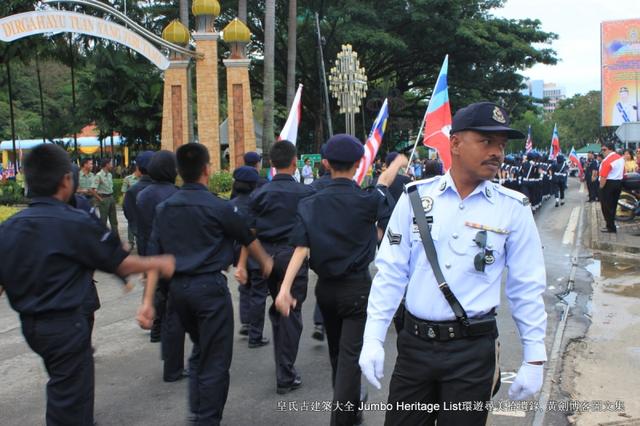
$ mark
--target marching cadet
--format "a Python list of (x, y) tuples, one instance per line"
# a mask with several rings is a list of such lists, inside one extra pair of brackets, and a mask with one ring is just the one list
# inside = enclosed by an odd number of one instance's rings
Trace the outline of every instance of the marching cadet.
[(560, 205), (564, 205), (565, 191), (566, 185), (567, 183), (568, 167), (566, 163), (564, 155), (559, 154), (556, 159), (555, 163), (551, 165), (550, 169), (552, 174), (553, 192), (555, 196), (555, 207), (558, 207)]
[[(159, 280), (157, 290), (154, 296), (154, 304), (156, 315), (152, 329), (160, 330), (161, 352), (163, 362), (163, 381), (168, 382), (176, 382), (189, 374), (184, 370), (184, 353), (185, 331), (179, 320), (174, 301), (169, 296), (169, 282), (165, 280)], [(162, 202), (178, 191), (175, 182), (177, 175), (175, 153), (166, 150), (162, 150), (154, 153), (147, 167), (149, 177), (154, 181), (138, 193), (136, 201), (136, 212), (138, 232), (144, 242), (143, 252), (147, 251), (147, 243), (150, 239), (156, 207)]]
[[(165, 253), (174, 255), (176, 259), (175, 274), (169, 284), (169, 293), (177, 311), (181, 322), (193, 342), (193, 349), (190, 358), (189, 394), (190, 422), (199, 426), (220, 424), (229, 388), (229, 370), (232, 356), (233, 334), (233, 308), (225, 276), (221, 271), (226, 270), (233, 261), (233, 240), (248, 246), (250, 252), (262, 265), (265, 276), (269, 276), (273, 263), (240, 217), (233, 212), (233, 207), (227, 202), (210, 193), (207, 187), (211, 173), (209, 152), (202, 144), (189, 143), (181, 146), (176, 153), (178, 171), (184, 182), (180, 190), (157, 206), (148, 249), (148, 253)], [(153, 322), (154, 313), (153, 300), (158, 276), (154, 273), (149, 273), (143, 304), (138, 313), (139, 324), (144, 328), (150, 328)]]
[(56, 144), (42, 144), (35, 147), (27, 156), (24, 163), (26, 178), (32, 199), (28, 208), (16, 214), (0, 225), (0, 292), (5, 288), (11, 307), (20, 314), (23, 334), (28, 344), (43, 359), (48, 375), (46, 425), (93, 425), (94, 389), (94, 363), (90, 339), (90, 322), (83, 307), (93, 286), (92, 276), (95, 269), (123, 276), (159, 268), (161, 276), (172, 276), (175, 260), (170, 256), (144, 258), (129, 255), (122, 247), (115, 233), (109, 231), (90, 215), (67, 204), (74, 191), (71, 163), (67, 153)]
[[(123, 212), (128, 222), (128, 226), (133, 229), (134, 236), (137, 241), (138, 253), (144, 255), (144, 251), (146, 246), (146, 242), (142, 240), (137, 228), (137, 212), (136, 203), (137, 195), (145, 188), (152, 183), (151, 177), (149, 177), (147, 169), (149, 163), (153, 155), (153, 151), (144, 151), (136, 156), (136, 167), (140, 174), (140, 179), (124, 193), (123, 206)], [(159, 341), (159, 332), (157, 341)]]
[[(284, 140), (273, 144), (269, 153), (272, 166), (276, 169), (276, 174), (271, 181), (255, 191), (251, 196), (250, 209), (256, 235), (269, 254), (274, 258), (275, 269), (274, 278), (268, 281), (269, 291), (274, 301), (278, 293), (279, 285), (278, 279), (282, 279), (283, 273), (293, 253), (293, 248), (289, 242), (300, 200), (316, 193), (310, 186), (297, 184), (293, 176), (297, 168), (297, 149), (291, 142)], [(308, 265), (305, 264), (297, 273), (292, 290), (300, 302), (288, 317), (282, 316), (273, 303), (269, 309), (269, 315), (272, 325), (276, 371), (276, 393), (285, 394), (300, 387), (302, 382), (295, 365), (302, 328), (302, 319), (301, 308), (307, 294), (308, 274)], [(249, 345), (260, 345), (261, 341), (253, 341), (249, 339)]]
[[(404, 326), (398, 337), (398, 355), (390, 384), (389, 402), (395, 408), (386, 413), (385, 425), (414, 425), (419, 424), (470, 425), (485, 424), (488, 411), (443, 410), (446, 405), (490, 400), (499, 381), (497, 330), (495, 311), (500, 302), (502, 271), (507, 268), (506, 295), (521, 338), (524, 360), (509, 391), (510, 398), (518, 400), (530, 398), (542, 387), (545, 350), (546, 313), (542, 295), (545, 289), (546, 279), (541, 243), (527, 198), (519, 193), (489, 182), (500, 166), (508, 139), (524, 138), (523, 134), (510, 128), (506, 110), (492, 103), (483, 102), (469, 105), (454, 115), (450, 136), (452, 167), (444, 176), (409, 185), (396, 206), (376, 261), (378, 270), (370, 294), (360, 364), (363, 373), (378, 389), (383, 375), (384, 355), (383, 343), (391, 319), (406, 290), (406, 310)], [(412, 404), (439, 404), (440, 410), (432, 413), (411, 409)], [(394, 409), (403, 403), (407, 410)]]
[[(261, 155), (254, 151), (250, 151), (244, 154), (243, 158), (245, 165), (254, 168), (258, 173), (262, 170), (262, 165), (261, 163), (262, 159)], [(256, 188), (259, 188), (269, 181), (260, 175), (256, 184)]]
[[(248, 255), (247, 249), (236, 246), (237, 257), (235, 278), (239, 283), (239, 314), (241, 322), (240, 334), (249, 337), (248, 348), (257, 348), (268, 344), (268, 338), (263, 336), (265, 316), (266, 300), (268, 295), (268, 287), (267, 282), (261, 275), (259, 264)], [(243, 218), (248, 226), (252, 227), (252, 222), (250, 210), (251, 194), (256, 188), (259, 177), (258, 171), (254, 168), (249, 166), (242, 166), (234, 170), (233, 176), (234, 180), (233, 189), (235, 196), (231, 201), (235, 211)]]
[[(121, 193), (124, 194), (140, 180), (141, 173), (137, 165), (138, 164), (134, 164), (134, 172), (124, 177), (121, 188)], [(135, 233), (132, 227), (131, 223), (128, 223), (127, 229), (127, 233), (129, 248), (132, 251), (135, 247)]]
[(324, 166), (331, 171), (332, 181), (325, 189), (312, 196), (301, 201), (297, 213), (295, 225), (290, 242), (296, 246), (275, 304), (283, 315), (289, 315), (294, 312), (300, 302), (293, 286), (296, 273), (306, 262), (306, 257), (310, 253), (310, 265), (317, 275), (316, 296), (324, 321), (332, 370), (333, 397), (334, 405), (331, 421), (331, 425), (351, 425), (360, 423), (362, 414), (360, 410), (361, 374), (358, 361), (366, 317), (366, 306), (371, 284), (369, 265), (374, 259), (377, 242), (383, 231), (376, 225), (390, 215), (393, 201), (386, 187), (393, 182), (400, 168), (407, 166), (409, 160), (403, 155), (397, 155), (390, 165), (378, 178), (378, 186), (369, 191), (362, 190), (352, 179), (364, 153), (363, 145), (355, 137), (344, 134), (333, 135), (327, 143)]

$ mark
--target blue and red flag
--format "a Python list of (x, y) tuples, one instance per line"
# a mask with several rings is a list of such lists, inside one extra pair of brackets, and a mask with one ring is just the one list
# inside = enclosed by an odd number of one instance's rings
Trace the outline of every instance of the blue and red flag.
[(444, 170), (447, 171), (451, 166), (451, 160), (449, 136), (452, 122), (448, 91), (447, 75), (448, 71), (448, 54), (445, 58), (441, 69), (432, 95), (426, 112), (423, 134), (423, 144), (436, 150), (443, 164)]
[(582, 179), (584, 175), (584, 170), (581, 163), (579, 158), (578, 157), (574, 147), (572, 147), (570, 152), (569, 155), (569, 161), (571, 161), (579, 170), (579, 175), (580, 179)]
[(360, 186), (366, 175), (369, 168), (373, 163), (381, 144), (386, 127), (387, 121), (389, 114), (387, 100), (386, 98), (373, 125), (370, 134), (365, 145), (365, 151), (355, 175), (354, 179)]
[(557, 155), (561, 153), (561, 151), (558, 133), (557, 126), (555, 123), (554, 127), (549, 157), (550, 159), (554, 159), (558, 156)]

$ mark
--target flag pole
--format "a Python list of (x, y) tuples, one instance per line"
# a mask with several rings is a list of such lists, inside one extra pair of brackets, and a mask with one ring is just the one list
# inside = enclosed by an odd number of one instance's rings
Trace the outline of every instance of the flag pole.
[(405, 173), (407, 172), (408, 168), (409, 168), (414, 155), (417, 148), (417, 145), (422, 135), (423, 130), (425, 126), (425, 123), (428, 111), (428, 104), (424, 116), (421, 122), (421, 124), (418, 135), (414, 144), (414, 145), (413, 149), (409, 158), (407, 167), (405, 169)]

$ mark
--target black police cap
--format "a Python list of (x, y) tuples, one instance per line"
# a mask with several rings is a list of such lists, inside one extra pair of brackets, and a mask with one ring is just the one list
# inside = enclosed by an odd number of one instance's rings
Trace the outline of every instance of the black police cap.
[(246, 166), (242, 166), (235, 169), (233, 173), (233, 177), (236, 181), (240, 181), (244, 182), (253, 183), (257, 182), (259, 177), (258, 171), (254, 167)]
[(143, 151), (136, 156), (136, 160), (135, 161), (136, 165), (139, 169), (144, 170), (146, 171), (149, 164), (155, 152), (151, 151)]
[(353, 136), (346, 134), (336, 134), (327, 142), (325, 150), (325, 158), (328, 160), (349, 163), (355, 162), (361, 159), (364, 154), (364, 148), (361, 142)]
[(509, 139), (524, 139), (525, 135), (519, 131), (509, 127), (510, 121), (506, 110), (496, 104), (489, 102), (482, 102), (469, 105), (457, 111), (453, 118), (451, 134), (462, 131), (469, 130), (484, 132), (496, 132), (505, 133)]
[(259, 162), (261, 159), (261, 157), (257, 152), (251, 151), (244, 154), (244, 160), (245, 164), (255, 164)]

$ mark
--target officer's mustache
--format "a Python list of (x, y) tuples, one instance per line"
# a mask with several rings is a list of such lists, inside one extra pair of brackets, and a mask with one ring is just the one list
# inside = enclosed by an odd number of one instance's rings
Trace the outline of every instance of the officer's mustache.
[(503, 161), (500, 157), (494, 156), (492, 156), (492, 157), (482, 162), (483, 165), (487, 164), (488, 165), (495, 165), (499, 166), (501, 165)]

